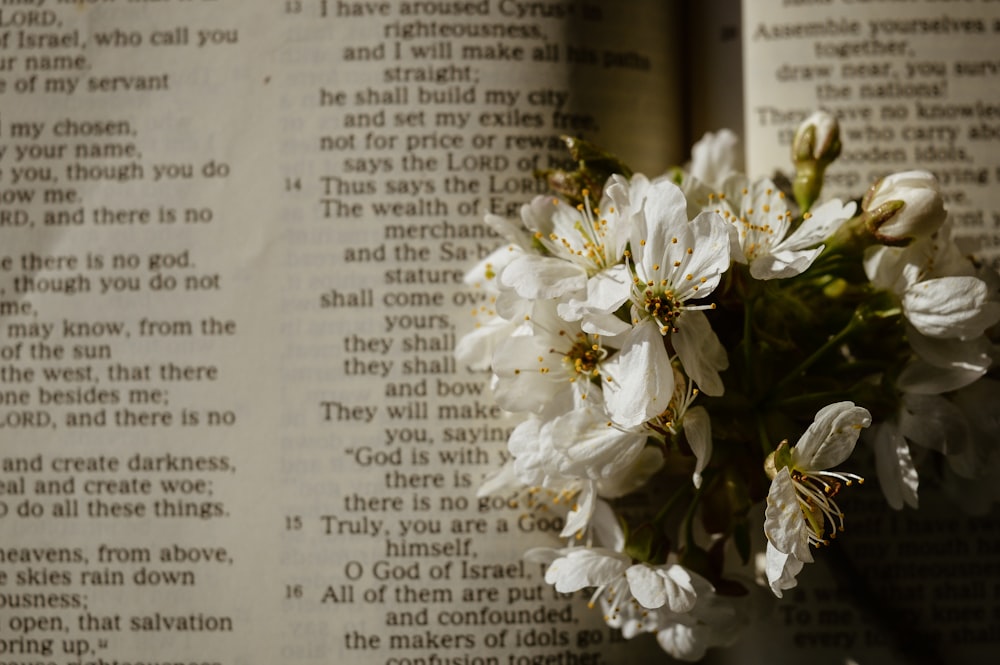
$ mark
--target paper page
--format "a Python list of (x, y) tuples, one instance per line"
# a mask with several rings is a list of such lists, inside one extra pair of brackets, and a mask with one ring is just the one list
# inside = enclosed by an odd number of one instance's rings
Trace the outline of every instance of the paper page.
[[(634, 4), (626, 15), (613, 2), (388, 2), (224, 0), (0, 2), (0, 567), (0, 659), (15, 663), (455, 663), (614, 662), (624, 657), (619, 637), (580, 601), (556, 596), (520, 554), (533, 544), (553, 544), (558, 523), (474, 497), (481, 476), (501, 463), (510, 426), (488, 395), (483, 376), (458, 367), (451, 352), (483, 296), (461, 283), (462, 272), (501, 241), (480, 222), (487, 210), (509, 215), (541, 189), (530, 173), (566, 159), (555, 135), (567, 133), (595, 140), (651, 174), (683, 158), (679, 141), (669, 9), (654, 0)], [(628, 648), (657, 650), (650, 640)]]
[[(843, 152), (828, 172), (824, 196), (858, 198), (872, 181), (892, 171), (920, 168), (936, 173), (965, 247), (996, 265), (1000, 202), (995, 185), (998, 162), (992, 130), (1000, 97), (996, 83), (996, 22), (1000, 15), (994, 4), (977, 2), (775, 2), (743, 2), (745, 116), (748, 171), (759, 176), (790, 169), (790, 142), (797, 124), (819, 107), (840, 117)], [(996, 654), (1000, 591), (995, 587), (1000, 559), (996, 546), (997, 512), (973, 484), (952, 483), (948, 494), (920, 481), (920, 509), (891, 510), (873, 477), (868, 484), (844, 494), (845, 530), (834, 547), (816, 550), (816, 564), (805, 567), (798, 586), (774, 602), (772, 614), (749, 633), (743, 647), (750, 653), (772, 652), (778, 660), (817, 663), (975, 663)], [(719, 663), (751, 662), (735, 652), (719, 655)]]
[(745, 85), (745, 117), (749, 172), (761, 175), (790, 170), (789, 149), (796, 125), (819, 107), (840, 117), (843, 152), (828, 172), (824, 196), (859, 197), (872, 182), (891, 172), (919, 168), (936, 173), (965, 250), (974, 251), (997, 267), (1000, 254), (1000, 196), (997, 185), (1000, 96), (997, 33), (1000, 8), (991, 2), (937, 2), (930, 0), (903, 2), (794, 2), (767, 0), (744, 3)]

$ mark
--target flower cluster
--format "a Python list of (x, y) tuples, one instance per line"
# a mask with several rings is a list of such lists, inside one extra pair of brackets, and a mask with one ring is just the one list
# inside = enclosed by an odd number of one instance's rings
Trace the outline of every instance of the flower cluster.
[[(998, 355), (992, 329), (1000, 319), (1000, 278), (960, 253), (950, 236), (947, 213), (933, 176), (921, 170), (892, 174), (875, 183), (859, 203), (821, 198), (823, 174), (841, 151), (836, 120), (819, 112), (801, 126), (793, 144), (794, 180), (750, 179), (736, 168), (734, 134), (724, 131), (699, 141), (689, 165), (652, 180), (587, 144), (566, 140), (578, 168), (547, 173), (553, 191), (522, 206), (520, 224), (492, 215), (485, 220), (508, 242), (468, 273), (467, 281), (488, 292), (488, 305), (477, 310), (478, 326), (460, 341), (457, 354), (466, 365), (490, 371), (493, 395), (500, 406), (523, 417), (508, 440), (512, 460), (484, 482), (481, 494), (502, 494), (524, 506), (553, 511), (562, 519), (565, 547), (530, 550), (527, 557), (547, 564), (545, 579), (562, 593), (591, 588), (607, 622), (628, 637), (649, 631), (674, 657), (696, 661), (710, 647), (728, 644), (749, 613), (752, 561), (761, 561), (760, 577), (776, 596), (796, 585), (796, 575), (846, 524), (836, 498), (863, 478), (840, 469), (862, 441), (890, 506), (917, 505), (917, 488), (926, 467), (946, 484), (950, 474), (971, 480), (1000, 466), (997, 411), (982, 408), (1000, 394), (990, 374)], [(982, 482), (979, 505), (991, 503), (996, 483)]]

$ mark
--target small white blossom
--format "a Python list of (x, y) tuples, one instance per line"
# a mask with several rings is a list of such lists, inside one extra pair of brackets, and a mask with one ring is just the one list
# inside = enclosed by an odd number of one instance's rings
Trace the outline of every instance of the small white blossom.
[(925, 238), (905, 248), (881, 247), (869, 248), (864, 260), (865, 271), (873, 286), (895, 294), (899, 299), (903, 314), (909, 322), (921, 335), (939, 339), (970, 339), (981, 336), (985, 330), (1000, 321), (1000, 304), (987, 282), (973, 275), (972, 265), (967, 262), (956, 262), (953, 258), (952, 243), (946, 238)]
[(783, 590), (796, 586), (795, 577), (805, 563), (814, 561), (809, 547), (824, 544), (843, 527), (843, 514), (833, 500), (841, 487), (861, 480), (857, 475), (827, 470), (846, 460), (853, 451), (861, 430), (872, 423), (869, 411), (850, 402), (839, 402), (823, 408), (817, 413), (813, 422), (794, 447), (787, 451), (782, 443), (773, 460), (776, 467), (768, 494), (764, 530), (768, 540), (767, 561), (767, 577), (773, 592), (780, 598)]
[(607, 354), (598, 337), (583, 332), (578, 322), (566, 322), (556, 315), (554, 302), (542, 301), (537, 303), (526, 318), (520, 334), (513, 334), (497, 345), (492, 362), (493, 377), (492, 386), (494, 396), (500, 406), (510, 411), (530, 411), (539, 412), (564, 391), (573, 394), (573, 405), (579, 406), (589, 401), (602, 403), (600, 386), (591, 383), (602, 376), (602, 367)]
[(584, 291), (589, 277), (618, 263), (623, 253), (628, 238), (629, 208), (628, 181), (621, 176), (613, 176), (606, 185), (598, 208), (593, 210), (586, 196), (583, 205), (574, 206), (557, 197), (541, 195), (522, 207), (521, 213), (524, 226), (532, 232), (534, 241), (544, 248), (545, 253), (524, 253), (514, 259), (500, 277), (501, 283), (512, 288), (522, 297), (527, 299), (558, 298)]
[(710, 188), (721, 189), (732, 176), (738, 173), (737, 165), (741, 163), (740, 144), (738, 136), (729, 129), (723, 129), (714, 133), (710, 132), (705, 134), (692, 148), (692, 158), (687, 170), (691, 177)]
[(830, 200), (806, 213), (801, 224), (791, 234), (792, 214), (785, 201), (785, 196), (771, 180), (764, 179), (747, 186), (739, 182), (718, 195), (712, 195), (705, 209), (716, 211), (736, 229), (737, 242), (733, 249), (733, 260), (749, 265), (751, 276), (762, 280), (787, 278), (800, 274), (809, 268), (823, 250), (823, 241), (855, 214), (855, 203), (842, 204), (838, 199)]
[(817, 162), (832, 162), (840, 153), (841, 147), (839, 123), (834, 115), (822, 110), (814, 112), (804, 121), (799, 125), (793, 138), (792, 155), (797, 160), (807, 159)]

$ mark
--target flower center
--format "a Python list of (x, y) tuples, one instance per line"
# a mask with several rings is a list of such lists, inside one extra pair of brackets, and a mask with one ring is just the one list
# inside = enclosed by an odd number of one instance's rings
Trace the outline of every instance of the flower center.
[[(608, 219), (603, 217), (600, 209), (592, 208), (589, 202), (589, 190), (583, 190), (584, 202), (576, 206), (577, 215), (571, 221), (560, 217), (556, 221), (555, 228), (547, 235), (539, 233), (535, 236), (550, 252), (582, 266), (590, 274), (594, 274), (614, 263), (619, 257), (608, 257), (609, 249), (605, 242), (609, 229)], [(558, 199), (552, 199), (555, 206), (564, 206), (568, 204)], [(613, 208), (607, 212), (614, 214)]]
[(567, 363), (573, 371), (588, 378), (596, 377), (599, 373), (598, 368), (599, 363), (605, 358), (606, 352), (600, 345), (590, 340), (586, 334), (578, 333), (576, 341), (564, 356), (563, 362)]
[(658, 292), (648, 288), (644, 293), (643, 309), (661, 326), (661, 333), (676, 332), (673, 322), (682, 311), (682, 301), (676, 298), (673, 292), (669, 290)]
[(809, 527), (809, 541), (811, 545), (816, 546), (829, 544), (829, 539), (836, 538), (837, 534), (844, 530), (844, 514), (834, 500), (843, 486), (850, 486), (856, 481), (860, 484), (864, 482), (863, 478), (854, 474), (824, 471), (808, 473), (792, 470), (791, 476), (802, 511)]

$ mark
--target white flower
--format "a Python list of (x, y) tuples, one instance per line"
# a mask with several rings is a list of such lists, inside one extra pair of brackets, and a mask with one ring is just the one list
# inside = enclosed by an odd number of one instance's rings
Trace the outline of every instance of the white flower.
[(880, 241), (897, 244), (917, 238), (928, 237), (937, 231), (947, 217), (943, 199), (938, 188), (938, 183), (934, 175), (926, 171), (915, 170), (891, 174), (874, 183), (861, 202), (868, 219), (869, 228)]
[(692, 147), (692, 159), (687, 170), (691, 177), (709, 187), (717, 190), (723, 188), (728, 179), (738, 172), (737, 166), (741, 161), (739, 137), (729, 129), (723, 129), (715, 133), (708, 132)]
[[(643, 204), (642, 214), (636, 216), (631, 242), (631, 261), (634, 273), (629, 284), (618, 278), (604, 291), (609, 297), (598, 305), (608, 313), (616, 311), (621, 304), (631, 300), (632, 329), (620, 322), (626, 329), (617, 358), (618, 371), (609, 374), (619, 389), (607, 406), (614, 422), (626, 428), (635, 427), (665, 411), (675, 388), (670, 356), (662, 338), (668, 336), (686, 372), (702, 391), (710, 395), (721, 395), (723, 387), (719, 372), (729, 366), (726, 353), (701, 310), (713, 308), (711, 304), (697, 305), (692, 302), (710, 295), (729, 266), (730, 233), (721, 218), (713, 213), (704, 213), (688, 222), (684, 196), (676, 186), (666, 181), (658, 181), (651, 185)], [(603, 327), (615, 333), (610, 324)]]
[[(514, 429), (508, 440), (508, 448), (513, 458), (509, 464), (510, 468), (488, 481), (490, 494), (510, 490), (520, 495), (525, 487), (529, 493), (547, 493), (553, 504), (558, 505), (566, 521), (560, 536), (569, 537), (587, 532), (599, 497), (616, 498), (640, 489), (663, 465), (662, 455), (654, 448), (646, 448), (646, 434), (624, 432), (608, 426), (607, 419), (593, 408), (571, 410), (558, 415), (532, 416)], [(511, 484), (515, 478), (522, 488)]]
[(730, 235), (726, 224), (718, 214), (705, 212), (689, 222), (686, 213), (686, 202), (680, 190), (672, 183), (661, 181), (650, 188), (641, 215), (636, 219), (631, 240), (631, 258), (634, 268), (632, 292), (633, 322), (652, 321), (662, 334), (676, 331), (678, 318), (687, 310), (710, 309), (711, 305), (688, 305), (688, 301), (705, 298), (715, 289), (730, 264)]
[[(702, 406), (692, 407), (693, 402), (699, 394), (693, 383), (674, 365), (674, 389), (668, 405), (665, 410), (634, 428), (617, 428), (623, 432), (639, 434), (644, 437), (654, 437), (665, 445), (669, 444), (671, 439), (682, 434), (695, 457), (695, 462), (692, 478), (695, 487), (700, 487), (702, 480), (702, 472), (710, 461), (713, 449), (710, 418), (707, 410)], [(606, 401), (614, 403), (620, 401), (621, 386), (619, 381), (613, 380), (606, 384), (604, 392)], [(608, 362), (607, 374), (613, 377), (621, 374), (616, 359)]]
[(984, 376), (993, 363), (990, 341), (984, 336), (967, 339), (935, 339), (921, 334), (911, 325), (906, 325), (906, 336), (915, 354), (903, 369), (896, 381), (897, 387), (904, 392), (924, 394), (939, 394), (953, 391), (971, 384)]
[(904, 249), (884, 246), (869, 248), (865, 255), (864, 267), (873, 287), (894, 293), (899, 299), (903, 314), (919, 333), (929, 338), (946, 339), (971, 339), (981, 336), (985, 330), (1000, 321), (1000, 304), (996, 300), (996, 295), (985, 281), (973, 275), (973, 268), (967, 261), (959, 262), (953, 258), (952, 243), (946, 238), (923, 238)]
[(577, 408), (558, 418), (553, 428), (553, 444), (559, 455), (559, 472), (567, 476), (597, 480), (609, 479), (620, 475), (622, 471), (633, 464), (646, 445), (647, 437), (644, 432), (630, 432), (614, 427), (603, 412), (593, 408)]
[(589, 400), (601, 404), (601, 389), (591, 381), (600, 378), (602, 365), (607, 354), (598, 338), (582, 331), (578, 323), (565, 321), (556, 316), (555, 305), (552, 301), (538, 301), (532, 310), (519, 334), (512, 334), (498, 345), (493, 356), (492, 367), (494, 374), (492, 385), (494, 396), (500, 406), (510, 411), (540, 411), (563, 392), (568, 391), (574, 395), (573, 405), (578, 407)]
[(711, 197), (705, 209), (716, 211), (735, 226), (739, 242), (734, 247), (733, 260), (749, 265), (751, 277), (763, 280), (786, 278), (800, 274), (809, 268), (823, 250), (822, 242), (855, 214), (855, 203), (842, 204), (838, 199), (831, 200), (804, 214), (802, 223), (790, 235), (792, 215), (785, 201), (785, 196), (772, 181), (764, 178), (747, 187), (741, 183), (736, 183), (719, 195)]
[(687, 614), (694, 610), (700, 594), (711, 594), (715, 590), (708, 581), (677, 563), (673, 556), (661, 566), (634, 561), (623, 552), (625, 544), (624, 535), (614, 513), (606, 503), (598, 501), (594, 513), (596, 544), (592, 546), (564, 548), (560, 550), (541, 548), (530, 550), (526, 556), (537, 561), (550, 562), (545, 574), (545, 581), (564, 594), (591, 587), (596, 588), (589, 604), (592, 608), (599, 599), (605, 614), (604, 619), (611, 627), (622, 628), (624, 637), (629, 638), (641, 632), (651, 632), (659, 628), (661, 617)]
[(597, 595), (611, 585), (620, 586), (625, 580), (625, 573), (631, 564), (630, 558), (622, 553), (595, 547), (572, 547), (561, 550), (561, 555), (550, 563), (545, 574), (545, 581), (561, 593), (570, 593), (586, 588), (597, 587)]
[[(627, 266), (617, 266), (596, 275), (588, 283), (586, 300), (570, 304), (574, 307), (559, 309), (565, 318), (569, 308), (581, 319), (584, 331), (617, 337), (620, 351), (616, 358), (617, 371), (606, 373), (619, 388), (607, 406), (613, 422), (625, 428), (636, 427), (667, 409), (674, 383), (671, 360), (663, 338), (668, 336), (686, 371), (705, 394), (720, 395), (724, 388), (718, 373), (728, 366), (728, 356), (701, 310), (713, 308), (711, 304), (697, 305), (692, 302), (710, 295), (729, 266), (731, 240), (726, 223), (715, 213), (704, 213), (688, 222), (687, 205), (680, 188), (667, 180), (656, 180), (643, 187), (642, 207), (634, 216), (630, 246), (631, 275)], [(615, 315), (626, 302), (630, 302), (631, 325)]]
[(513, 290), (500, 284), (499, 276), (510, 262), (525, 252), (531, 252), (530, 237), (522, 229), (508, 220), (495, 215), (486, 215), (484, 222), (509, 242), (486, 256), (465, 274), (463, 281), (481, 294), (481, 303), (471, 311), (475, 321), (475, 328), (460, 338), (455, 349), (456, 360), (475, 371), (489, 368), (496, 346), (513, 334), (523, 323), (523, 318), (531, 313), (532, 303), (516, 297)]
[(697, 598), (697, 593), (694, 587), (691, 573), (681, 565), (674, 563), (656, 566), (640, 563), (628, 568), (625, 572), (631, 592), (640, 605), (649, 609), (657, 609), (664, 607), (675, 613), (685, 613), (693, 609)]
[(621, 351), (606, 366), (606, 372), (609, 382), (604, 391), (606, 407), (612, 422), (625, 429), (636, 429), (668, 406), (674, 383), (673, 370), (661, 336), (655, 329), (648, 326), (637, 326), (623, 338)]
[(629, 206), (628, 181), (617, 175), (611, 177), (605, 187), (598, 209), (592, 209), (585, 194), (585, 202), (576, 208), (558, 197), (541, 195), (522, 207), (521, 213), (524, 226), (533, 233), (534, 240), (545, 249), (546, 254), (524, 253), (513, 260), (501, 276), (501, 283), (514, 289), (521, 297), (529, 299), (558, 298), (583, 291), (590, 276), (614, 265), (621, 259), (628, 237)]
[(949, 470), (963, 482), (980, 477), (988, 466), (995, 447), (994, 443), (1000, 434), (1000, 415), (994, 406), (1000, 398), (1000, 384), (990, 379), (982, 379), (947, 396), (903, 393), (899, 410), (893, 418), (872, 428), (865, 436), (873, 441), (876, 455), (876, 467), (882, 491), (891, 507), (898, 510), (905, 504), (917, 509), (918, 476), (914, 456), (933, 451), (943, 456)]
[(767, 577), (773, 592), (780, 598), (783, 590), (795, 586), (795, 577), (804, 563), (814, 561), (809, 547), (824, 544), (843, 528), (843, 514), (833, 500), (841, 487), (861, 480), (857, 475), (826, 470), (845, 461), (853, 451), (861, 430), (872, 422), (868, 411), (849, 402), (839, 402), (825, 407), (817, 413), (813, 422), (794, 447), (789, 450), (784, 442), (769, 459), (773, 467), (768, 470), (773, 477), (767, 498), (764, 528), (768, 540), (767, 559)]

